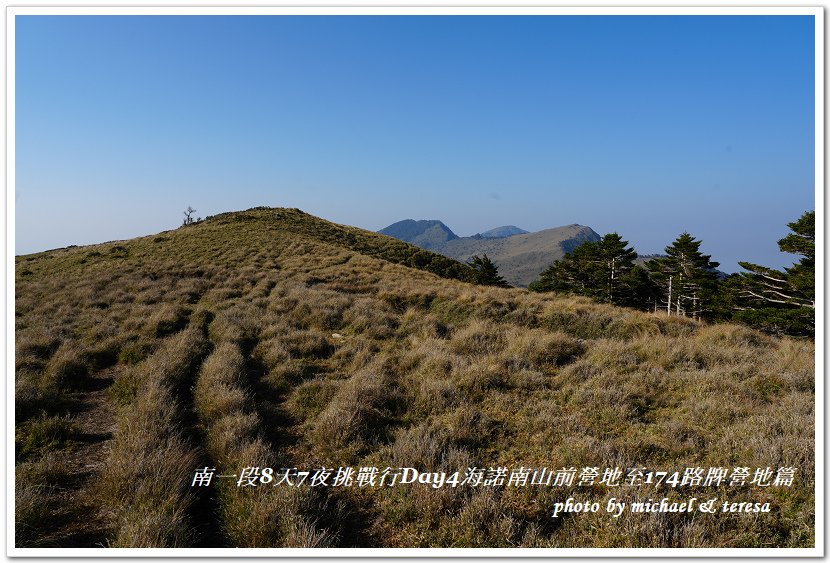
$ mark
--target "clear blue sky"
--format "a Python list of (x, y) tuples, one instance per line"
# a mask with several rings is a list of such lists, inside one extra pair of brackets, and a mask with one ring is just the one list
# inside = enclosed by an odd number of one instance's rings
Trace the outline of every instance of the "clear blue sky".
[(510, 223), (531, 231), (572, 223), (588, 225), (601, 234), (617, 231), (642, 254), (660, 251), (684, 230), (703, 240), (702, 249), (732, 272), (740, 259), (780, 267), (794, 260), (778, 252), (776, 241), (788, 232), (786, 225), (814, 206), (814, 25), (811, 17), (560, 17), (398, 17), (382, 16), (164, 17), (26, 16), (16, 18), (16, 253), (128, 238), (177, 227), (188, 204), (201, 216), (260, 205), (297, 207), (330, 220), (375, 230), (405, 218), (442, 220), (462, 237)]

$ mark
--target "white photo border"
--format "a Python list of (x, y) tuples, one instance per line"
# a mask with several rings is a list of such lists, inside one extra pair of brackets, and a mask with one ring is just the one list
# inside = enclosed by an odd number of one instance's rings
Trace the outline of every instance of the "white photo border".
[[(4, 62), (6, 103), (5, 114), (6, 220), (5, 239), (6, 263), (5, 338), (6, 354), (6, 557), (33, 557), (116, 558), (127, 557), (202, 558), (275, 557), (295, 559), (316, 558), (536, 558), (631, 557), (642, 558), (823, 557), (825, 553), (825, 434), (825, 384), (825, 270), (824, 83), (824, 8), (820, 6), (795, 7), (761, 6), (737, 2), (728, 8), (701, 5), (675, 6), (641, 4), (636, 7), (613, 4), (601, 7), (555, 6), (536, 0), (523, 1), (521, 6), (509, 6), (466, 0), (455, 0), (451, 5), (367, 0), (356, 6), (335, 0), (324, 5), (257, 5), (256, 0), (246, 7), (204, 6), (185, 0), (178, 6), (162, 6), (136, 2), (127, 7), (92, 1), (85, 6), (5, 6), (6, 53)], [(811, 548), (254, 548), (227, 548), (119, 549), (97, 548), (58, 549), (52, 548), (18, 548), (14, 546), (14, 337), (15, 165), (15, 17), (26, 15), (273, 15), (672, 15), (792, 15), (813, 16), (815, 23), (815, 184), (817, 287), (816, 297), (815, 468), (815, 546)]]

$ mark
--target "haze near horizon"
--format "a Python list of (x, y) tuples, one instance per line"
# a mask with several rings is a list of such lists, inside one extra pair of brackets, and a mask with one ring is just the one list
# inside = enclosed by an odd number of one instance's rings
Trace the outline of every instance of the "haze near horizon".
[(731, 273), (740, 259), (781, 268), (794, 260), (778, 251), (776, 241), (787, 233), (787, 224), (815, 206), (814, 149), (814, 19), (804, 16), (175, 16), (17, 16), (16, 21), (16, 247), (17, 254), (144, 235), (178, 226), (188, 204), (202, 216), (261, 205), (294, 207), (333, 221), (376, 231), (401, 219), (440, 219), (458, 235), (467, 236), (506, 224), (532, 231), (576, 223), (603, 233), (617, 231), (642, 254), (659, 252), (684, 230), (703, 241), (702, 249)]

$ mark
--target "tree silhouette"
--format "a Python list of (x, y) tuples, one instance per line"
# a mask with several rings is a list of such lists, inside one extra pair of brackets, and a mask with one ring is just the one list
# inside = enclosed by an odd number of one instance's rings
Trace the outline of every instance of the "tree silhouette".
[(510, 284), (499, 274), (496, 266), (486, 254), (479, 256), (475, 254), (468, 263), (475, 271), (474, 281), (478, 284), (483, 285), (488, 285), (502, 287), (510, 287)]
[(192, 216), (197, 210), (190, 206), (189, 205), (183, 213), (185, 217), (183, 221), (183, 226), (189, 225), (194, 223)]

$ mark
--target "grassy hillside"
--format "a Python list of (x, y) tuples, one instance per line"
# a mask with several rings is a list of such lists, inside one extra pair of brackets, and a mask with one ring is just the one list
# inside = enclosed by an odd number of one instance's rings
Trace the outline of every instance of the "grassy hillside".
[[(16, 257), (15, 413), (16, 419), (15, 541), (17, 546), (226, 547), (304, 546), (481, 547), (805, 547), (814, 545), (814, 345), (811, 341), (771, 338), (739, 326), (703, 324), (513, 289), (486, 288), (464, 283), (467, 267), (386, 237), (326, 222), (293, 209), (259, 209), (216, 216), (198, 224), (138, 239)], [(245, 466), (312, 469), (323, 467), (412, 467), (436, 472), (495, 467), (641, 467), (682, 472), (685, 467), (797, 467), (793, 487), (650, 488), (614, 487), (434, 487), (418, 484), (390, 487), (237, 487), (234, 479), (216, 478), (210, 487), (191, 487), (195, 467), (216, 467), (219, 475), (238, 473)], [(583, 500), (709, 497), (771, 503), (770, 514), (581, 514), (550, 516), (554, 505), (571, 496)]]
[(473, 255), (487, 254), (497, 266), (501, 275), (512, 285), (519, 287), (526, 287), (538, 278), (541, 272), (583, 242), (599, 240), (599, 236), (589, 227), (578, 225), (568, 225), (525, 234), (518, 234), (504, 238), (485, 238), (467, 237), (451, 240), (434, 248), (435, 251), (463, 262), (469, 261)]

